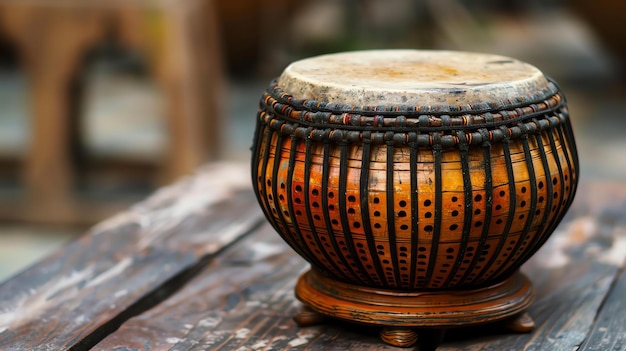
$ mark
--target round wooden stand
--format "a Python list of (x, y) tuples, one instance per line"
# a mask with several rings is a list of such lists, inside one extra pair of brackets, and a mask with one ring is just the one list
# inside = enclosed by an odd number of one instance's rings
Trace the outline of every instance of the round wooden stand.
[(528, 279), (518, 271), (502, 282), (491, 286), (467, 290), (407, 291), (378, 289), (344, 283), (324, 276), (313, 269), (301, 276), (296, 287), (296, 296), (306, 307), (293, 318), (302, 326), (320, 323), (327, 317), (358, 323), (382, 327), (380, 335), (383, 341), (394, 346), (408, 347), (414, 344), (418, 338), (417, 328), (434, 328), (444, 330), (448, 328), (502, 321), (508, 329), (518, 332), (527, 332), (533, 329), (534, 324), (531, 318), (524, 312), (530, 305), (534, 297), (533, 289)]

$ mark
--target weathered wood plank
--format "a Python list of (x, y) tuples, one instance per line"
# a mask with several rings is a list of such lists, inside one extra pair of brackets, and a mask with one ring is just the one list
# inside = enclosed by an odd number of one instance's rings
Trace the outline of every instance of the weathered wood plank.
[(595, 322), (589, 335), (579, 350), (582, 351), (603, 351), (607, 350), (616, 351), (626, 351), (626, 273), (623, 269), (620, 277), (612, 290)]
[[(230, 248), (186, 286), (165, 302), (130, 320), (96, 346), (94, 350), (251, 350), (401, 350), (379, 342), (377, 329), (334, 322), (314, 327), (298, 328), (291, 319), (300, 306), (292, 294), (296, 278), (306, 266), (279, 238), (269, 227), (265, 226)], [(617, 194), (610, 187), (594, 186), (581, 191), (568, 218), (540, 252), (524, 266), (524, 271), (536, 284), (537, 300), (530, 309), (538, 328), (530, 334), (511, 334), (498, 325), (463, 328), (449, 331), (438, 350), (573, 350), (583, 343), (604, 300), (619, 270), (613, 259), (620, 241), (614, 234), (619, 232), (615, 214), (622, 213), (626, 207), (618, 205), (625, 197)], [(430, 333), (424, 330), (423, 337)]]
[(579, 350), (584, 351), (601, 351), (605, 350), (618, 351), (626, 351), (626, 220), (623, 210), (626, 206), (617, 207), (612, 219), (620, 224), (614, 228), (613, 236), (617, 241), (612, 250), (603, 257), (603, 261), (622, 265), (618, 278), (614, 283), (609, 294), (604, 302), (600, 311), (587, 338)]
[(247, 165), (215, 164), (203, 168), (196, 174), (161, 190), (145, 201), (95, 227), (86, 235), (0, 286), (0, 349), (33, 350), (86, 349), (127, 319), (157, 303), (170, 294), (189, 276), (189, 272), (206, 260), (247, 233), (261, 222), (262, 216), (250, 187)]
[[(262, 324), (255, 320), (259, 315), (274, 318), (274, 327), (284, 328), (279, 320), (289, 318), (288, 311), (293, 310), (293, 278), (307, 266), (302, 259), (296, 256), (269, 226), (265, 225), (229, 249), (210, 263), (202, 273), (169, 299), (152, 309), (128, 321), (117, 331), (106, 338), (96, 346), (93, 350), (131, 350), (142, 349), (159, 350), (182, 349), (212, 349), (221, 344), (226, 343), (231, 339), (245, 339), (244, 336), (254, 335)], [(288, 300), (285, 306), (285, 296)]]
[(93, 348), (93, 350), (114, 350), (119, 351), (142, 350), (304, 350), (361, 350), (367, 346), (371, 350), (395, 350), (396, 348), (380, 344), (375, 330), (369, 335), (363, 335), (361, 328), (333, 323), (314, 327), (298, 328), (291, 318), (300, 306), (293, 294), (296, 277), (309, 266), (285, 244), (269, 225), (265, 225), (217, 257), (205, 270), (169, 299), (152, 309), (131, 319)]

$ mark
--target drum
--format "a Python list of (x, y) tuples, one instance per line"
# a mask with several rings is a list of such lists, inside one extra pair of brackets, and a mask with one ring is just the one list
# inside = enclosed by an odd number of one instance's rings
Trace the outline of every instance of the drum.
[(319, 321), (325, 316), (382, 327), (382, 339), (396, 346), (412, 345), (420, 327), (444, 328), (502, 320), (517, 330), (531, 330), (533, 322), (524, 313), (534, 297), (530, 282), (518, 268), (541, 247), (562, 219), (574, 197), (578, 179), (578, 159), (565, 97), (556, 84), (533, 66), (511, 58), (486, 54), (442, 51), (384, 50), (340, 53), (309, 58), (292, 63), (262, 96), (252, 151), (252, 179), (257, 198), (269, 222), (283, 239), (313, 267), (299, 279), (295, 294), (307, 308), (295, 318), (302, 324)]

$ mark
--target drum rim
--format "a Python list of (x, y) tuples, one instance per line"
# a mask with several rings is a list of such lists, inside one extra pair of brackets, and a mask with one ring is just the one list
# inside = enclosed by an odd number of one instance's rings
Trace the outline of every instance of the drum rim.
[(300, 99), (283, 91), (274, 79), (260, 100), (259, 121), (285, 134), (317, 141), (329, 140), (337, 142), (371, 142), (376, 144), (387, 143), (398, 145), (415, 143), (419, 146), (441, 145), (447, 147), (463, 144), (472, 145), (487, 142), (500, 142), (511, 139), (517, 139), (533, 133), (538, 133), (569, 121), (566, 99), (554, 81), (548, 78), (549, 83), (548, 88), (533, 95), (498, 101), (479, 104), (454, 106), (443, 105), (423, 106), (411, 106), (401, 105), (393, 107), (369, 106), (348, 106), (335, 103), (313, 100)]

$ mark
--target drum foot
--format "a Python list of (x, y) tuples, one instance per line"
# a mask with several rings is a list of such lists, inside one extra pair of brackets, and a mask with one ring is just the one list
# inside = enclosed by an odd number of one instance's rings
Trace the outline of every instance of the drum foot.
[(296, 314), (293, 318), (297, 325), (301, 327), (311, 326), (321, 324), (328, 318), (324, 315), (313, 310), (306, 306), (302, 306), (300, 310)]
[(387, 327), (382, 329), (380, 332), (380, 337), (383, 342), (393, 346), (407, 348), (415, 345), (415, 350), (420, 351), (431, 351), (436, 350), (439, 345), (443, 341), (446, 330), (445, 328), (429, 329), (419, 329), (419, 331), (415, 329)]
[(399, 328), (383, 328), (380, 332), (380, 337), (382, 341), (393, 346), (400, 347), (409, 347), (414, 345), (418, 340), (418, 334), (415, 330), (411, 329)]
[(517, 315), (505, 321), (504, 324), (505, 328), (512, 332), (521, 333), (527, 333), (533, 330), (535, 326), (534, 320), (532, 318), (526, 311), (522, 313)]

